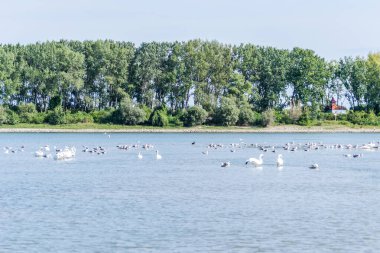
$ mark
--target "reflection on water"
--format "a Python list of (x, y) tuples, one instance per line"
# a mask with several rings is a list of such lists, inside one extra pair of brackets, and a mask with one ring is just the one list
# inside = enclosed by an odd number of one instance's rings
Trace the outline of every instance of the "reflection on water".
[[(380, 134), (113, 134), (109, 135), (99, 134), (0, 134), (0, 148), (11, 147), (18, 152), (0, 152), (0, 252), (95, 252), (257, 252), (380, 252), (380, 158), (378, 149), (372, 151), (323, 148), (306, 152), (301, 149), (293, 151), (278, 149), (265, 152), (262, 167), (245, 166), (245, 161), (250, 157), (257, 157), (263, 152), (255, 148), (228, 148), (206, 149), (209, 143), (235, 143), (281, 145), (290, 142), (298, 143), (317, 142), (332, 144), (360, 144), (380, 140)], [(56, 161), (51, 158), (35, 158), (33, 152), (46, 145), (53, 147), (75, 146), (77, 150), (75, 159), (68, 161)], [(141, 145), (147, 143), (155, 146), (149, 150), (136, 149), (120, 150), (116, 145), (137, 144)], [(86, 147), (102, 147), (106, 152), (101, 154), (81, 152)], [(283, 155), (284, 165), (281, 169), (275, 165), (279, 153)], [(320, 170), (311, 170), (308, 166), (317, 162)], [(156, 149), (162, 156), (161, 160), (156, 159)], [(221, 167), (221, 163), (230, 161), (230, 166)], [(346, 154), (364, 154), (355, 158)], [(140, 150), (143, 158), (137, 158)], [(24, 151), (18, 150), (23, 145)]]

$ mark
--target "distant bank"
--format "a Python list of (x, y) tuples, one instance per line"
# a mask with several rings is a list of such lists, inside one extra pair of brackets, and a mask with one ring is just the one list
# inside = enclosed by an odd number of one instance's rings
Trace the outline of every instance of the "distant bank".
[(94, 128), (89, 127), (79, 128), (62, 127), (58, 128), (32, 127), (13, 127), (0, 128), (0, 133), (75, 133), (148, 133), (230, 133), (286, 133), (333, 133), (337, 132), (346, 133), (380, 133), (380, 127), (364, 127), (356, 126), (358, 127), (336, 126), (311, 126), (311, 127), (292, 125), (282, 125), (280, 126), (274, 126), (262, 128), (244, 127), (207, 127), (205, 126), (189, 128), (170, 128), (136, 127), (103, 128), (98, 127)]

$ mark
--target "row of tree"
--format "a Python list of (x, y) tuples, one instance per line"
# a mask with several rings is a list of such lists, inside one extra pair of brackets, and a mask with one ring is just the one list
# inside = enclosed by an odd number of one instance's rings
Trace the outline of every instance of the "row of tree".
[(49, 42), (26, 45), (0, 45), (0, 103), (9, 107), (13, 107), (30, 103), (34, 104), (38, 112), (45, 112), (60, 106), (64, 111), (79, 111), (88, 112), (113, 108), (120, 108), (123, 100), (128, 99), (128, 104), (152, 109), (165, 107), (170, 114), (175, 114), (194, 105), (204, 109), (210, 115), (215, 115), (223, 103), (231, 103), (240, 110), (252, 110), (259, 113), (273, 109), (280, 110), (295, 106), (305, 108), (314, 112), (322, 110), (329, 104), (332, 97), (336, 97), (339, 104), (346, 101), (352, 108), (380, 112), (380, 54), (369, 54), (367, 58), (355, 57), (348, 57), (335, 61), (327, 61), (311, 50), (298, 48), (288, 50), (244, 44), (238, 46), (222, 44), (215, 41), (190, 40), (186, 42), (161, 43), (155, 42), (143, 43), (137, 48), (132, 42), (98, 41), (69, 41)]

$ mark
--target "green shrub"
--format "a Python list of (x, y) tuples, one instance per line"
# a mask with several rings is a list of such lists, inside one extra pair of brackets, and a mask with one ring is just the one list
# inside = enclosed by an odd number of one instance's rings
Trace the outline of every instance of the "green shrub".
[(366, 114), (368, 114), (364, 111), (354, 111), (350, 110), (347, 115), (347, 120), (352, 123), (354, 124), (361, 125), (365, 125), (367, 120), (366, 118)]
[(368, 125), (379, 125), (379, 120), (375, 113), (371, 110), (368, 114), (367, 112), (366, 119), (365, 123)]
[(289, 116), (289, 111), (287, 110), (282, 110), (280, 111), (276, 110), (275, 113), (275, 122), (279, 124), (291, 124), (292, 121)]
[(66, 114), (66, 123), (70, 124), (83, 123), (93, 123), (94, 121), (91, 115), (84, 112), (78, 112), (74, 113)]
[(288, 110), (287, 109), (288, 116), (288, 120), (290, 120), (286, 123), (291, 124), (295, 124), (299, 121), (302, 116), (303, 112), (302, 111), (302, 107), (300, 106), (294, 106)]
[(311, 125), (312, 120), (311, 119), (309, 111), (307, 110), (308, 111), (304, 111), (298, 121), (298, 124), (303, 126), (307, 126)]
[(56, 107), (54, 110), (49, 113), (48, 114), (46, 118), (47, 123), (52, 124), (50, 125), (55, 125), (66, 124), (66, 115), (62, 108), (63, 107)]
[(154, 110), (150, 116), (150, 117), (149, 121), (152, 126), (157, 126), (164, 127), (169, 125), (169, 122), (166, 109), (164, 108), (156, 108), (156, 110)]
[(14, 125), (20, 122), (19, 116), (13, 111), (11, 110), (7, 110), (7, 114), (6, 121), (7, 124)]
[(216, 120), (215, 118), (216, 123), (222, 125), (227, 126), (236, 125), (237, 122), (239, 118), (239, 114), (240, 112), (236, 105), (235, 101), (232, 98), (224, 97), (221, 100), (220, 106), (217, 108), (216, 113)]
[(191, 127), (191, 126), (202, 125), (206, 121), (208, 114), (204, 109), (198, 106), (195, 106), (191, 107), (185, 111), (181, 118), (183, 118), (182, 119), (184, 126)]
[(240, 110), (238, 120), (238, 125), (243, 126), (253, 125), (255, 123), (256, 117), (255, 119), (255, 114), (249, 106), (243, 106)]
[(145, 105), (140, 105), (139, 108), (142, 108), (140, 109), (144, 110), (146, 117), (146, 119), (144, 123), (149, 123), (150, 115), (152, 114), (153, 110), (149, 107)]
[(183, 123), (180, 118), (181, 118), (181, 115), (168, 115), (168, 117), (169, 125), (178, 126), (183, 126)]
[(42, 124), (47, 121), (47, 119), (46, 121), (47, 115), (48, 114), (40, 112), (42, 113), (36, 113), (30, 114), (29, 122), (25, 122), (27, 123), (38, 124)]
[(7, 114), (6, 109), (2, 106), (0, 106), (0, 125), (3, 124), (7, 124)]
[(338, 114), (335, 119), (335, 115), (334, 114), (330, 112), (325, 112), (327, 113), (322, 113), (324, 114), (323, 117), (324, 120), (333, 120), (338, 119)]
[(273, 109), (269, 109), (263, 112), (262, 111), (261, 117), (262, 115), (261, 121), (261, 125), (265, 127), (274, 125), (275, 121), (275, 114)]
[(92, 111), (90, 114), (93, 119), (94, 122), (97, 123), (110, 123), (112, 122), (112, 118), (114, 111), (114, 109), (107, 109), (109, 110)]
[(19, 116), (19, 118), (20, 122), (25, 123), (32, 123), (34, 115), (38, 112), (37, 111), (35, 105), (31, 103), (27, 103), (29, 104), (22, 104), (18, 106), (17, 106), (16, 110)]
[(118, 123), (128, 125), (136, 125), (141, 123), (145, 121), (146, 119), (146, 115), (144, 110), (138, 107), (128, 98), (124, 98), (120, 105), (120, 107), (114, 112), (113, 119), (115, 123)]
[(337, 116), (337, 120), (342, 121), (348, 121), (347, 114), (338, 114)]

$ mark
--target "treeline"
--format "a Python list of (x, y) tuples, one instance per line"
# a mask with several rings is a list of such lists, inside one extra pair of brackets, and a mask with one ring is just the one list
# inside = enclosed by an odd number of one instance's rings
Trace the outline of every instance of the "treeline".
[(311, 50), (298, 48), (288, 50), (244, 44), (238, 46), (222, 44), (215, 41), (192, 40), (185, 42), (161, 43), (155, 42), (143, 43), (138, 47), (129, 42), (102, 41), (69, 41), (49, 42), (26, 45), (0, 45), (0, 123), (13, 124), (19, 122), (61, 124), (65, 123), (90, 122), (126, 124), (147, 124), (164, 126), (170, 124), (191, 126), (205, 123), (220, 125), (250, 125), (259, 124), (266, 125), (276, 121), (280, 123), (300, 123), (332, 117), (323, 113), (334, 96), (340, 104), (345, 97), (353, 111), (364, 111), (368, 118), (380, 113), (380, 54), (369, 54), (367, 58), (355, 57), (347, 57), (334, 61), (327, 61)]

